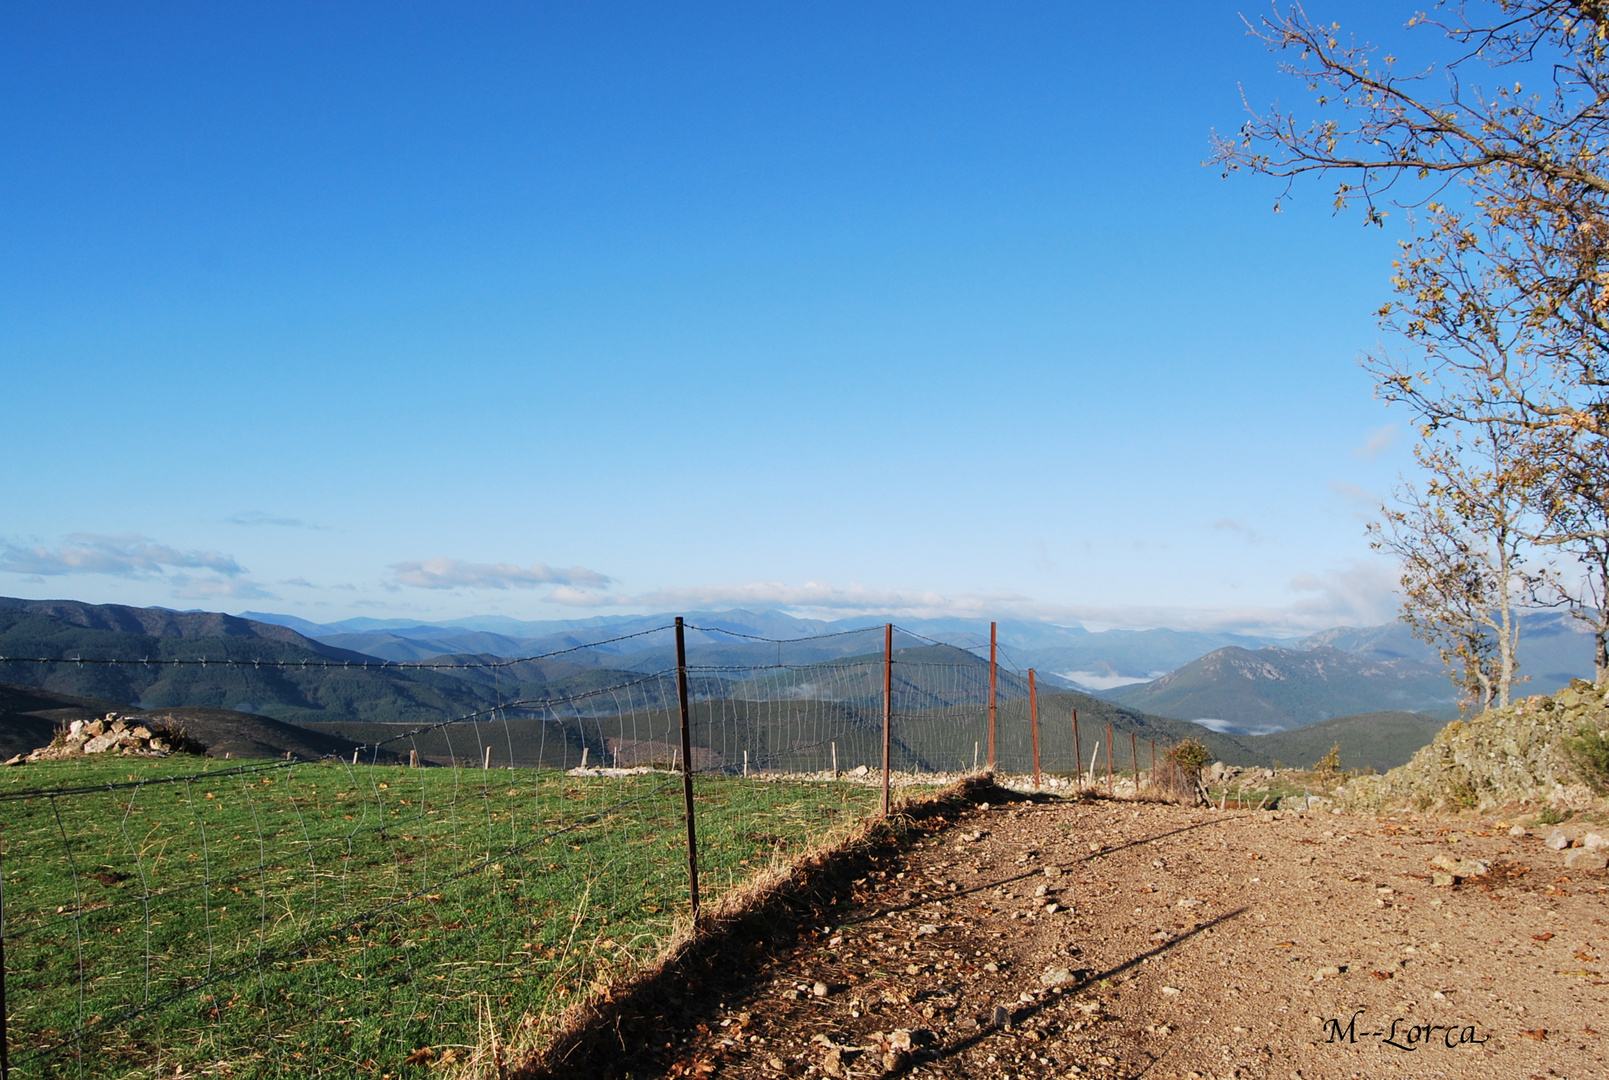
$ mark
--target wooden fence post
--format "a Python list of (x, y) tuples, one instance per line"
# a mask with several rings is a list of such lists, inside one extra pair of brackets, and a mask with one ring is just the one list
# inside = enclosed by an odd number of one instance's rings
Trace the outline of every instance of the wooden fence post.
[(1115, 796), (1115, 789), (1113, 775), (1112, 732), (1112, 726), (1109, 722), (1107, 725), (1107, 738), (1106, 742), (1108, 774), (1108, 790), (1109, 798)]
[(699, 916), (698, 870), (691, 757), (690, 721), (684, 625), (683, 617), (675, 617), (675, 636), (681, 745), (680, 752), (683, 780), (684, 808), (688, 858), (690, 908), (692, 920), (696, 923)]

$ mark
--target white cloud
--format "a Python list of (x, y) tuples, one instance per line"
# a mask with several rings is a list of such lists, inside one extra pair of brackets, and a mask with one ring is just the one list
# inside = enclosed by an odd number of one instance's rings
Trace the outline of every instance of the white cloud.
[(1299, 575), (1290, 585), (1299, 592), (1313, 594), (1296, 602), (1291, 608), (1292, 614), (1310, 623), (1322, 623), (1327, 626), (1342, 625), (1376, 625), (1395, 620), (1401, 607), (1396, 568), (1383, 560), (1356, 560), (1343, 569)]
[(1351, 505), (1350, 515), (1357, 520), (1367, 523), (1379, 518), (1384, 501), (1381, 496), (1349, 482), (1338, 480), (1331, 480), (1328, 485), (1330, 492)]
[(488, 564), (470, 563), (442, 557), (393, 565), (395, 583), (418, 588), (437, 589), (471, 588), (482, 589), (530, 588), (545, 585), (605, 587), (613, 580), (607, 576), (584, 567), (554, 568), (540, 563), (524, 568), (511, 564)]
[(1061, 624), (1136, 629), (1163, 627), (1185, 630), (1219, 630), (1292, 637), (1340, 625), (1374, 625), (1392, 620), (1397, 612), (1393, 570), (1382, 562), (1360, 562), (1336, 571), (1301, 575), (1290, 587), (1302, 596), (1286, 607), (1136, 607), (1118, 608), (1044, 603), (1016, 593), (946, 595), (930, 591), (870, 588), (855, 582), (843, 587), (815, 581), (795, 585), (774, 581), (664, 589), (629, 595), (565, 585), (545, 597), (548, 602), (579, 608), (624, 608), (641, 611), (682, 612), (720, 608), (780, 608), (798, 615), (828, 618), (872, 617), (909, 618), (951, 617), (982, 620), (1013, 618)]
[(152, 577), (164, 574), (167, 569), (206, 569), (228, 577), (235, 577), (245, 572), (233, 557), (216, 552), (202, 551), (182, 551), (137, 534), (116, 535), (74, 534), (57, 548), (25, 547), (8, 543), (0, 548), (0, 571), (23, 574), (50, 576), (83, 573), (105, 574), (124, 577)]
[(297, 518), (273, 516), (259, 511), (246, 511), (222, 519), (225, 523), (249, 527), (268, 526), (325, 530), (327, 526), (316, 525)]
[(255, 599), (276, 598), (275, 594), (266, 590), (256, 583), (244, 578), (223, 578), (219, 577), (193, 578), (183, 575), (175, 575), (170, 579), (175, 586), (172, 595), (177, 598), (207, 600), (224, 598), (233, 599)]
[(1368, 462), (1374, 462), (1383, 454), (1394, 447), (1399, 440), (1400, 428), (1396, 423), (1388, 423), (1367, 433), (1365, 440), (1351, 451), (1353, 457)]
[(1216, 531), (1229, 532), (1239, 535), (1249, 544), (1255, 544), (1263, 538), (1248, 525), (1234, 519), (1223, 517), (1212, 523), (1211, 528)]

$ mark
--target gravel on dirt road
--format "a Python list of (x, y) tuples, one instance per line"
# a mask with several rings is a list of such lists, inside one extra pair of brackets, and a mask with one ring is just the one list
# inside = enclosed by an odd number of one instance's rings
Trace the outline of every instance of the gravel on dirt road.
[(1028, 799), (993, 788), (992, 800), (919, 825), (909, 845), (873, 860), (839, 903), (794, 928), (784, 940), (658, 1018), (652, 1037), (615, 1060), (633, 1077), (879, 1077), (883, 1076), (1236, 1078), (1421, 1077), (1603, 1077), (1609, 1012), (1609, 879), (1603, 870), (1565, 871), (1559, 854), (1495, 821), (1238, 811), (1107, 800)]

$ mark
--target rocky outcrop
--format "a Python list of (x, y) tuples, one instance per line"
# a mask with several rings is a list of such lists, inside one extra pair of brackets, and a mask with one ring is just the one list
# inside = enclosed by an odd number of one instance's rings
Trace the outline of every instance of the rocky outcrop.
[(27, 755), (15, 755), (3, 764), (12, 765), (93, 755), (122, 755), (152, 757), (166, 757), (173, 753), (203, 753), (205, 748), (190, 739), (180, 730), (149, 726), (135, 719), (122, 717), (113, 712), (97, 720), (74, 720), (47, 746), (38, 749)]
[(1393, 809), (1456, 811), (1513, 806), (1574, 811), (1590, 809), (1597, 802), (1591, 788), (1579, 778), (1562, 745), (1587, 723), (1603, 731), (1609, 728), (1609, 688), (1578, 680), (1553, 696), (1533, 696), (1505, 708), (1489, 710), (1470, 720), (1453, 722), (1406, 764), (1380, 776), (1354, 777), (1336, 792), (1336, 805), (1343, 810), (1374, 812)]

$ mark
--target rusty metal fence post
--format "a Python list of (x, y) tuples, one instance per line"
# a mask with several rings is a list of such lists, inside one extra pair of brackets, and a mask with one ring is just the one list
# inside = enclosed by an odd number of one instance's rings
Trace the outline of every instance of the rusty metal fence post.
[(892, 636), (893, 624), (885, 624), (885, 647), (882, 755), (883, 759), (881, 811), (885, 817), (890, 813), (890, 766), (891, 744), (892, 694)]
[(988, 764), (992, 773), (996, 766), (996, 719), (997, 651), (997, 623), (992, 621), (990, 632), (989, 686), (988, 697)]
[(699, 898), (698, 869), (691, 756), (690, 720), (684, 622), (683, 617), (675, 617), (675, 636), (678, 696), (680, 719), (681, 759), (688, 861), (690, 909), (692, 919), (696, 923), (699, 916)]
[(1074, 747), (1074, 754), (1075, 776), (1077, 780), (1076, 790), (1082, 792), (1084, 786), (1082, 780), (1081, 753), (1077, 713), (1076, 706), (1072, 710), (1072, 724)]
[(1031, 667), (1028, 672), (1029, 692), (1029, 704), (1034, 772), (1034, 785), (1036, 790), (1041, 787), (1041, 780), (1038, 720), (1035, 675), (1035, 670)]

